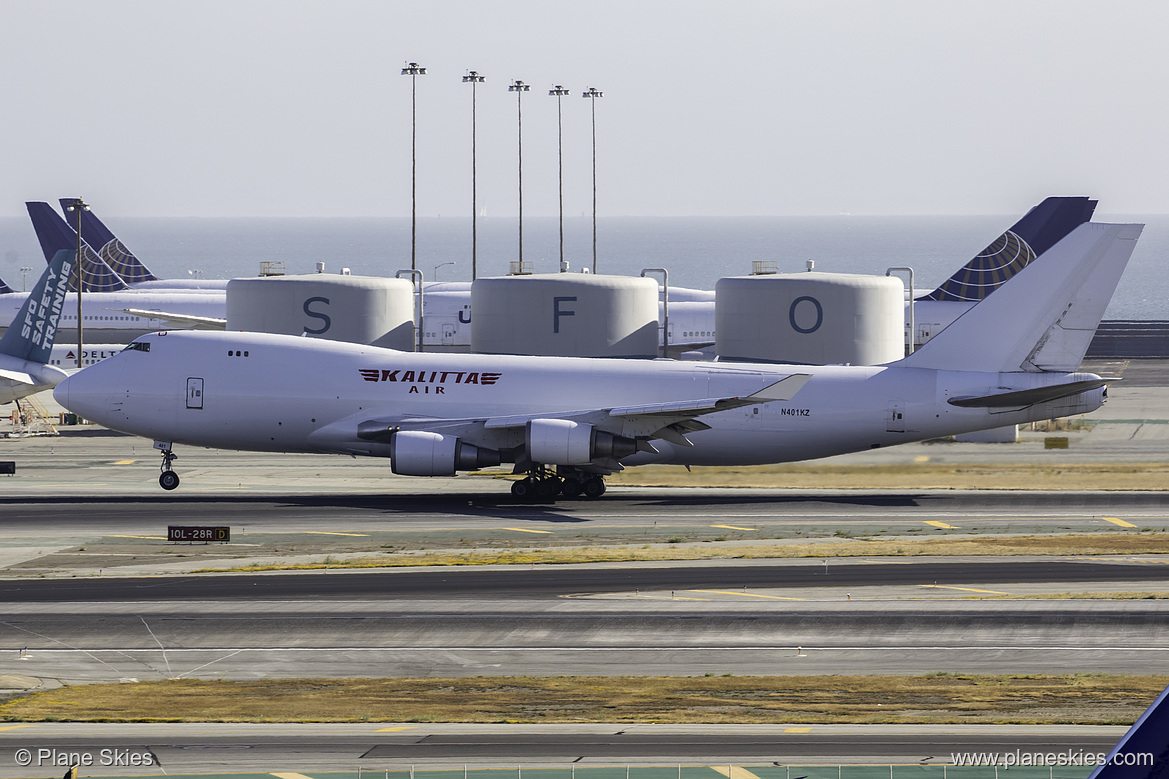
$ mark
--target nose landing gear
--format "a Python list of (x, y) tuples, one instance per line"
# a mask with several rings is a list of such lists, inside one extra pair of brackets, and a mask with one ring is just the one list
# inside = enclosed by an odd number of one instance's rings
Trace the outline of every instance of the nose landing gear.
[(159, 449), (162, 457), (161, 472), (158, 480), (161, 487), (165, 490), (170, 491), (176, 489), (180, 483), (180, 479), (177, 473), (172, 470), (172, 463), (179, 457), (171, 450), (169, 442), (155, 442), (155, 448)]

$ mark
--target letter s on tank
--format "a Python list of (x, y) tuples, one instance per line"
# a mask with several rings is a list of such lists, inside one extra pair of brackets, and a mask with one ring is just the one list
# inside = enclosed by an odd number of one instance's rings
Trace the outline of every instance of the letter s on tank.
[(303, 311), (309, 317), (321, 320), (324, 323), (322, 327), (316, 329), (305, 326), (304, 332), (314, 335), (323, 334), (329, 330), (331, 326), (331, 318), (324, 312), (310, 310), (310, 305), (314, 303), (322, 303), (326, 306), (330, 305), (330, 300), (324, 297), (317, 296), (306, 299), (303, 305)]

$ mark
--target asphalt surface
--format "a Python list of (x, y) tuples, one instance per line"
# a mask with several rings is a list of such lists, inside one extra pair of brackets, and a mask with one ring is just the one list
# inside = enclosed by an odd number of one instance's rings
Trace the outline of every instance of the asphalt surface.
[(995, 583), (1040, 582), (1169, 582), (1169, 565), (1078, 560), (899, 561), (886, 564), (837, 562), (736, 565), (732, 566), (679, 564), (657, 567), (609, 566), (548, 567), (539, 569), (483, 570), (476, 568), (440, 568), (436, 570), (347, 571), (271, 574), (217, 575), (87, 580), (9, 580), (0, 582), (0, 602), (76, 603), (184, 599), (253, 601), (261, 599), (345, 598), (377, 601), (388, 598), (512, 598), (541, 600), (561, 595), (642, 590), (811, 587), (815, 586), (850, 587), (903, 584), (974, 585)]
[[(150, 755), (156, 766), (123, 773), (142, 775), (284, 771), (368, 771), (451, 768), (491, 766), (515, 770), (516, 766), (679, 765), (788, 765), (876, 763), (927, 764), (949, 763), (953, 752), (1104, 752), (1118, 740), (1124, 728), (1102, 727), (810, 726), (666, 726), (637, 724), (594, 726), (458, 726), (399, 724), (274, 726), (220, 725), (74, 725), (47, 723), (22, 730), (0, 734), (0, 777), (45, 776), (46, 770), (22, 769), (14, 763), (17, 749), (49, 749), (98, 755), (103, 748)], [(87, 770), (82, 775), (114, 774), (118, 771)]]

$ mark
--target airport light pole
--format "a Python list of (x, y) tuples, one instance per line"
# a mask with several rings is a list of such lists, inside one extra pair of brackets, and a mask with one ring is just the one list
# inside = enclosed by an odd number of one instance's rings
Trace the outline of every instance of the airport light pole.
[(27, 291), (27, 274), (32, 271), (32, 267), (22, 267), (18, 270), (22, 273), (22, 292)]
[(559, 229), (560, 251), (560, 268), (564, 269), (564, 245), (563, 222), (563, 168), (561, 98), (570, 94), (570, 90), (566, 89), (559, 85), (555, 85), (548, 94), (557, 98), (558, 124), (558, 171), (559, 193)]
[(476, 94), (477, 84), (485, 82), (485, 78), (476, 71), (470, 71), (462, 77), (463, 83), (472, 83), (472, 209), (473, 213), (472, 226), (472, 282), (477, 278), (477, 167), (476, 144)]
[(82, 296), (84, 281), (82, 270), (82, 239), (81, 216), (82, 211), (89, 210), (89, 206), (85, 203), (82, 198), (78, 197), (67, 207), (67, 211), (76, 212), (76, 231), (77, 243), (76, 254), (74, 262), (77, 280), (76, 290), (77, 298), (77, 366), (80, 370), (83, 366), (83, 319)]
[(453, 265), (458, 264), (454, 261), (446, 261), (434, 266), (433, 277), (432, 276), (433, 282), (437, 282), (437, 275), (438, 269), (447, 265)]
[(592, 107), (592, 172), (593, 194), (593, 262), (592, 271), (595, 275), (597, 271), (597, 217), (596, 194), (596, 132), (595, 113), (596, 99), (604, 96), (602, 92), (593, 87), (589, 87), (586, 91), (582, 93), (582, 97), (591, 99)]
[(412, 218), (411, 268), (416, 270), (416, 78), (420, 75), (426, 75), (426, 68), (420, 66), (414, 62), (409, 62), (401, 69), (401, 75), (410, 75), (412, 82)]
[(519, 80), (517, 80), (508, 87), (508, 92), (517, 92), (517, 121), (518, 153), (518, 193), (519, 215), (519, 232), (518, 255), (519, 267), (522, 273), (523, 267), (523, 242), (522, 219), (522, 94), (530, 90), (530, 86)]

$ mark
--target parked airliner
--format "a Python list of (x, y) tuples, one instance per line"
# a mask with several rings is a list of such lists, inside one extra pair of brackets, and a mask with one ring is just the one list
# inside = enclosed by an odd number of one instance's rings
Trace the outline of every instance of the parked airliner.
[[(95, 297), (92, 311), (87, 307), (85, 327), (101, 327), (100, 340), (123, 343), (159, 327), (213, 329), (224, 327), (226, 314), (225, 282), (158, 280), (91, 211), (82, 211), (83, 256), (90, 288), (101, 282), (106, 289), (135, 290), (145, 297), (132, 299)], [(914, 344), (919, 346), (1092, 215), (1096, 202), (1085, 197), (1049, 197), (1032, 209), (934, 291), (917, 299), (914, 305)], [(430, 351), (469, 352), (471, 315), (469, 282), (424, 283), (423, 310), (423, 347)], [(689, 352), (706, 359), (714, 356), (715, 330), (714, 292), (671, 286), (668, 340), (673, 354)], [(27, 207), (47, 258), (57, 250), (76, 246), (76, 232), (45, 202), (28, 202)], [(203, 300), (170, 298), (171, 294), (199, 291), (209, 296)], [(138, 311), (152, 310), (145, 323)], [(0, 305), (0, 329), (7, 323)], [(72, 201), (61, 200), (63, 210)], [(125, 283), (117, 274), (126, 273)]]
[(1105, 402), (1107, 379), (1076, 371), (1144, 226), (1088, 223), (1082, 225), (909, 357), (883, 366), (802, 366), (400, 352), (381, 348), (289, 336), (224, 332), (162, 332), (139, 338), (124, 351), (63, 381), (53, 393), (61, 405), (104, 426), (152, 439), (164, 455), (160, 485), (173, 490), (180, 480), (171, 467), (174, 444), (261, 451), (324, 452), (389, 457), (394, 473), (432, 477), (508, 462), (527, 476), (512, 487), (516, 497), (600, 496), (605, 475), (636, 464), (731, 465), (796, 461), (1092, 411)]

